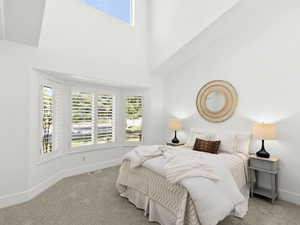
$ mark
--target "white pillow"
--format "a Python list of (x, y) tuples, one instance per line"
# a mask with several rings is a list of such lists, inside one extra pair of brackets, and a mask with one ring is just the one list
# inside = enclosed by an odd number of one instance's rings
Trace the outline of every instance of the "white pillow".
[(237, 142), (237, 152), (242, 153), (246, 155), (249, 155), (250, 150), (250, 146), (252, 137), (251, 135), (238, 135), (236, 136)]
[(186, 143), (185, 146), (188, 147), (193, 147), (197, 138), (205, 140), (210, 140), (215, 136), (212, 134), (204, 133), (192, 132), (188, 138)]
[(219, 151), (229, 153), (235, 153), (237, 150), (237, 139), (235, 134), (227, 133), (223, 133), (225, 134), (217, 134), (217, 138), (216, 139), (221, 141), (219, 149)]

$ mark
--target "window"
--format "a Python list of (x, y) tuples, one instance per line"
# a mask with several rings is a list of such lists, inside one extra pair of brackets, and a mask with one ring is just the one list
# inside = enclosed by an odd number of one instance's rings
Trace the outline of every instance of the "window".
[(72, 92), (72, 147), (75, 147), (85, 145), (89, 145), (93, 144), (93, 126), (94, 128), (93, 121), (94, 121), (93, 117), (93, 94), (84, 92), (80, 92), (74, 91), (76, 92)]
[(143, 110), (143, 97), (141, 96), (127, 96), (129, 97), (125, 97), (125, 104), (126, 110), (125, 108), (126, 116), (126, 141), (131, 142), (141, 142), (143, 137), (142, 136), (142, 130)]
[(63, 139), (64, 139), (64, 84), (43, 78), (40, 83), (41, 87), (40, 92), (40, 138), (40, 146), (41, 159), (45, 159), (55, 154), (59, 153), (61, 149), (65, 147)]
[(114, 97), (110, 95), (98, 95), (97, 98), (97, 123), (98, 121), (97, 130), (97, 143), (103, 144), (104, 143), (114, 142)]
[(115, 141), (115, 128), (114, 103), (114, 96), (110, 95), (90, 93), (86, 92), (74, 91), (72, 93), (72, 147), (77, 147), (89, 145), (110, 143)]
[(87, 151), (113, 147), (124, 144), (124, 142), (134, 144), (143, 141), (143, 122), (144, 118), (143, 111), (144, 100), (142, 94), (137, 94), (139, 90), (129, 90), (126, 88), (117, 88), (105, 86), (97, 86), (82, 82), (66, 80), (42, 74), (39, 78), (39, 110), (40, 118), (37, 123), (39, 128), (38, 134), (40, 158), (41, 161), (48, 160), (58, 157), (68, 151), (68, 149), (75, 151)]
[(133, 24), (133, 0), (81, 0), (83, 1), (91, 6), (100, 10), (129, 24)]
[(42, 140), (41, 139), (42, 146), (41, 154), (45, 154), (49, 153), (53, 151), (53, 121), (54, 117), (53, 112), (53, 97), (54, 93), (53, 92), (53, 88), (47, 86), (43, 86), (42, 91)]

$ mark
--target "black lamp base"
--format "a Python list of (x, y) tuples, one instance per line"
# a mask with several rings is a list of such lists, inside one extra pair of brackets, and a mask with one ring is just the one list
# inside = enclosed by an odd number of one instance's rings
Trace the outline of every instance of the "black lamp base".
[(270, 155), (267, 151), (262, 149), (262, 150), (259, 151), (255, 154), (259, 157), (264, 158), (270, 158)]
[(265, 150), (264, 144), (264, 140), (262, 140), (262, 145), (261, 150), (256, 153), (257, 156), (263, 158), (270, 158), (270, 154)]
[(177, 137), (177, 131), (175, 131), (175, 136), (172, 140), (172, 143), (177, 144), (180, 142)]

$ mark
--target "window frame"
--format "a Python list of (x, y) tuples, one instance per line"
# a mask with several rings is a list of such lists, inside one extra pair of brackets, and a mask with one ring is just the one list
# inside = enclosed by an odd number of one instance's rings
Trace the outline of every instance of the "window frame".
[[(144, 91), (125, 91), (122, 95), (122, 103), (123, 113), (122, 111), (123, 117), (123, 140), (124, 146), (133, 147), (131, 146), (143, 145), (145, 142), (145, 124), (146, 115), (145, 106), (146, 96)], [(131, 142), (126, 140), (126, 129), (127, 125), (126, 116), (126, 105), (125, 98), (132, 96), (141, 96), (142, 98), (142, 127), (141, 132), (142, 136), (142, 140), (138, 142)]]
[(136, 20), (135, 14), (135, 10), (136, 4), (135, 0), (130, 0), (130, 24), (131, 26), (135, 26), (135, 18)]
[[(118, 135), (118, 130), (117, 123), (118, 105), (117, 101), (120, 91), (114, 89), (98, 87), (88, 86), (83, 85), (83, 83), (79, 82), (72, 82), (69, 90), (69, 113), (68, 111), (69, 119), (69, 141), (68, 139), (69, 147), (69, 152), (72, 153), (98, 150), (116, 147), (120, 146)], [(72, 144), (72, 95), (73, 91), (86, 92), (93, 94), (94, 98), (93, 99), (93, 140), (93, 144), (73, 147)], [(97, 112), (97, 95), (112, 95), (114, 98), (114, 124), (114, 142), (104, 143), (97, 143), (97, 127), (98, 123)]]
[(98, 10), (103, 12), (108, 15), (126, 24), (133, 26), (135, 25), (135, 4), (136, 4), (135, 0), (129, 0), (129, 21), (122, 19), (119, 17), (118, 17), (112, 13), (107, 11), (100, 7), (97, 7), (97, 5), (92, 4), (88, 1), (86, 0), (82, 0), (83, 2), (89, 6), (94, 8)]
[[(64, 85), (64, 82), (61, 81), (54, 78), (50, 78), (47, 76), (41, 76), (39, 80), (38, 103), (39, 104), (38, 121), (38, 132), (39, 140), (38, 138), (39, 148), (39, 162), (42, 162), (51, 160), (51, 159), (59, 157), (62, 153), (62, 149), (57, 149), (56, 141), (57, 135), (57, 103), (57, 93), (56, 89), (58, 88), (58, 85)], [(42, 128), (43, 110), (43, 88), (46, 86), (52, 88), (53, 92), (53, 103), (52, 107), (53, 113), (52, 127), (53, 125), (52, 139), (52, 143), (53, 147), (51, 152), (45, 153), (43, 153), (42, 144), (42, 136), (43, 132)]]
[[(113, 144), (113, 143), (117, 142), (117, 137), (116, 133), (117, 129), (116, 128), (117, 123), (116, 122), (117, 113), (116, 108), (116, 100), (117, 96), (114, 94), (109, 94), (97, 91), (95, 95), (95, 109), (96, 113), (95, 118), (95, 128), (96, 128), (94, 133), (95, 133), (96, 140), (95, 141), (97, 145), (106, 145)], [(113, 136), (113, 140), (112, 142), (104, 143), (98, 143), (98, 101), (98, 96), (102, 96), (100, 95), (108, 95), (112, 96), (112, 110), (113, 108), (112, 115), (112, 124)]]
[[(71, 130), (70, 137), (71, 135), (70, 143), (70, 147), (73, 149), (81, 148), (93, 146), (95, 143), (94, 139), (95, 135), (95, 108), (94, 110), (95, 98), (94, 94), (92, 91), (84, 90), (72, 89), (70, 95), (70, 112), (69, 116), (70, 120), (70, 126)], [(73, 92), (82, 92), (87, 93), (92, 95), (92, 121), (91, 125), (92, 129), (92, 144), (84, 145), (76, 147), (72, 146), (72, 140), (73, 142), (72, 136), (73, 126), (72, 109), (72, 96)]]

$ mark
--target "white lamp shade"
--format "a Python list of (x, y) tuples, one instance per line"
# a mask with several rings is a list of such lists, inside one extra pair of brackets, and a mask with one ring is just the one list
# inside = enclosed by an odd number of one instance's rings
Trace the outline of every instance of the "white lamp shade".
[(169, 129), (175, 131), (180, 130), (182, 127), (182, 121), (180, 120), (170, 120), (169, 123)]
[(256, 123), (258, 124), (254, 124), (252, 132), (253, 132), (253, 137), (260, 140), (276, 140), (277, 138), (277, 132), (276, 125), (274, 124), (260, 123)]

